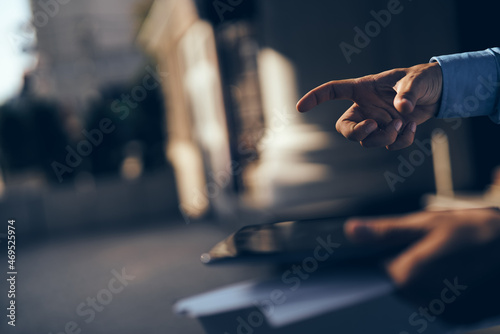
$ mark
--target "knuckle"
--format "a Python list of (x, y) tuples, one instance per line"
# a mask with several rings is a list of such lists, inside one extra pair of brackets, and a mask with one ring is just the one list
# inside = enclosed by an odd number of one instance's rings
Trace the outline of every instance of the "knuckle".
[(339, 120), (336, 123), (335, 127), (337, 132), (340, 133), (342, 133), (341, 124), (342, 124), (341, 122), (343, 121)]

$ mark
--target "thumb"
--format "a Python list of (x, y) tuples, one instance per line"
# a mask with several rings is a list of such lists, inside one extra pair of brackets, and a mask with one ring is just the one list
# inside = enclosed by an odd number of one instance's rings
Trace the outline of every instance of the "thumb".
[(398, 287), (403, 288), (409, 287), (415, 282), (420, 281), (426, 276), (427, 281), (435, 276), (439, 271), (439, 267), (443, 263), (438, 263), (434, 260), (441, 255), (444, 249), (450, 247), (450, 237), (445, 233), (437, 233), (430, 233), (404, 251), (395, 258), (386, 263), (386, 270)]
[(418, 101), (423, 94), (425, 94), (426, 89), (423, 86), (422, 81), (412, 75), (406, 75), (396, 84), (395, 89), (397, 93), (394, 99), (393, 103), (396, 110), (403, 114), (407, 114), (412, 113)]

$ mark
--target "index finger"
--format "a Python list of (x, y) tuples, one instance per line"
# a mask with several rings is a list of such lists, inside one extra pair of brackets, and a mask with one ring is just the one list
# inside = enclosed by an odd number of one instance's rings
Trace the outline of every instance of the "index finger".
[(347, 79), (345, 80), (341, 80), (331, 81), (317, 87), (310, 91), (301, 98), (297, 104), (297, 110), (300, 112), (305, 112), (324, 102), (331, 100), (337, 100), (346, 99), (353, 100), (354, 94), (354, 90), (357, 83), (357, 79)]

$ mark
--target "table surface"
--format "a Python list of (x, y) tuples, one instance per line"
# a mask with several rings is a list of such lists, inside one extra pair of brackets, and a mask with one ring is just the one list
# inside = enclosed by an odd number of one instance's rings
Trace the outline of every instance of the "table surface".
[[(204, 332), (197, 320), (174, 315), (171, 308), (178, 300), (233, 283), (256, 278), (269, 278), (276, 272), (271, 266), (229, 266), (207, 267), (201, 264), (199, 256), (227, 235), (227, 231), (223, 231), (209, 224), (185, 224), (180, 221), (160, 224), (140, 230), (68, 237), (52, 237), (27, 245), (18, 240), (17, 264), (18, 268), (16, 301), (17, 309), (16, 329), (7, 325), (5, 320), (0, 323), (0, 333), (71, 333), (73, 329), (81, 328), (81, 333), (106, 334), (118, 333), (123, 334), (149, 333), (156, 334), (200, 334)], [(131, 276), (121, 284), (115, 278), (121, 273)], [(479, 334), (500, 333), (498, 328), (475, 332)], [(0, 309), (5, 310), (7, 298), (0, 298)], [(0, 291), (7, 291), (6, 283), (4, 279), (0, 283)], [(92, 299), (96, 304), (94, 312), (92, 308)]]
[[(17, 264), (18, 268), (16, 304), (17, 308), (16, 328), (7, 325), (5, 320), (0, 325), (0, 333), (70, 333), (73, 325), (82, 329), (81, 333), (105, 334), (122, 333), (200, 334), (204, 332), (196, 320), (173, 315), (172, 306), (177, 300), (212, 289), (251, 278), (269, 277), (270, 267), (205, 267), (200, 260), (200, 254), (228, 235), (213, 226), (200, 224), (186, 225), (180, 221), (161, 224), (141, 230), (74, 237), (59, 237), (23, 246), (22, 240), (18, 240)], [(126, 286), (113, 279), (123, 270), (129, 277)], [(7, 298), (0, 298), (0, 308), (5, 311)], [(92, 298), (96, 298), (96, 311), (92, 311)], [(7, 291), (3, 279), (0, 285), (1, 291)], [(67, 325), (70, 331), (65, 331)]]

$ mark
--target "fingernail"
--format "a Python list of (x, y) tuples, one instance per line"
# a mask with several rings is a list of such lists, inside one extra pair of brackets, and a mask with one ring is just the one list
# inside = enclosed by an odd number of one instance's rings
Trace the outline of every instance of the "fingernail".
[(410, 131), (414, 133), (416, 132), (416, 130), (417, 124), (415, 122), (411, 122), (410, 127)]
[(365, 131), (366, 133), (370, 133), (374, 131), (376, 128), (377, 130), (378, 125), (375, 123), (371, 122), (366, 126)]
[(398, 131), (401, 129), (401, 128), (403, 124), (403, 122), (402, 121), (398, 119), (395, 123), (394, 126), (397, 132)]

